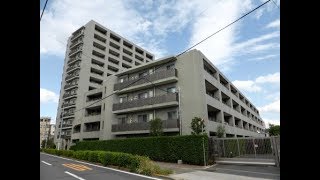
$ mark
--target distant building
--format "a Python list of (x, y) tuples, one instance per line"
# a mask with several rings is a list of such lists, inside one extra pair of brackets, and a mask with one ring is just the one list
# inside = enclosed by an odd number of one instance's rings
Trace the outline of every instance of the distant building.
[(50, 135), (50, 131), (51, 127), (50, 129), (51, 125), (50, 127), (51, 118), (49, 117), (40, 117), (40, 148), (41, 146), (42, 141), (46, 139)]

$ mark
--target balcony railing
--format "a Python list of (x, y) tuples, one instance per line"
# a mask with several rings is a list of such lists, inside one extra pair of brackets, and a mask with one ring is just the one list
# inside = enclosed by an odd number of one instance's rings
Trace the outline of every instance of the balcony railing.
[(90, 102), (102, 99), (102, 97), (97, 97), (99, 98), (91, 98), (86, 101), (86, 102)]
[[(150, 82), (148, 81), (154, 82), (154, 81), (166, 78), (173, 77), (177, 77), (177, 70), (175, 69), (172, 69), (168, 70), (162, 70), (149, 75), (145, 76), (146, 79), (143, 78), (138, 81), (137, 80), (137, 79), (130, 80), (120, 83), (115, 84), (114, 86), (114, 90), (120, 90), (130, 85), (130, 86), (134, 86), (146, 83)], [(136, 81), (138, 82), (135, 82)], [(136, 83), (133, 83), (134, 82)]]
[(80, 34), (81, 36), (84, 32), (84, 29), (81, 30), (75, 34), (73, 36), (71, 39), (71, 41), (75, 40), (76, 38), (80, 37)]
[(83, 43), (83, 37), (80, 38), (75, 41), (71, 43), (70, 48), (71, 49), (77, 45), (77, 44), (82, 43)]
[(63, 98), (67, 98), (68, 97), (78, 95), (75, 93), (71, 94), (65, 94), (64, 93)]
[(64, 113), (63, 116), (64, 117), (71, 116), (75, 114), (74, 112), (66, 112), (68, 113)]
[(70, 106), (75, 105), (75, 102), (71, 103), (65, 103), (61, 106), (63, 107), (67, 107)]
[(68, 84), (64, 86), (64, 89), (68, 89), (68, 88), (77, 86), (79, 84), (77, 83), (75, 84)]
[(94, 116), (101, 115), (101, 112), (97, 113), (99, 112), (92, 112), (94, 113), (86, 114), (85, 117)]
[(80, 67), (80, 64), (78, 64), (68, 67), (66, 71), (68, 72), (69, 71), (76, 68)]
[(163, 95), (161, 96), (157, 96), (149, 98), (141, 99), (130, 101), (125, 102), (116, 104), (113, 104), (113, 111), (114, 111), (131, 108), (140, 107), (144, 106), (157, 104), (170, 102), (177, 101), (178, 101), (178, 94), (174, 93), (170, 93), (170, 94)]
[(92, 127), (94, 128), (89, 128), (84, 130), (83, 132), (87, 132), (100, 131), (100, 127)]
[(71, 78), (77, 77), (80, 75), (78, 74), (73, 74), (71, 75), (67, 75), (65, 79), (66, 80), (73, 79)]
[(78, 46), (78, 47), (74, 49), (69, 52), (69, 56), (70, 56), (78, 51), (81, 51), (82, 50), (82, 46)]
[(68, 60), (68, 64), (77, 60), (81, 60), (81, 55), (79, 54), (75, 57), (71, 58)]
[[(113, 124), (112, 127), (112, 132), (119, 132), (130, 131), (134, 131), (149, 130), (150, 128), (150, 123), (148, 122), (140, 122), (140, 123), (122, 124)], [(164, 120), (162, 121), (162, 125), (163, 129), (178, 128), (180, 127), (178, 119), (173, 119), (169, 120)]]
[(72, 127), (72, 124), (62, 124), (62, 128), (68, 127)]

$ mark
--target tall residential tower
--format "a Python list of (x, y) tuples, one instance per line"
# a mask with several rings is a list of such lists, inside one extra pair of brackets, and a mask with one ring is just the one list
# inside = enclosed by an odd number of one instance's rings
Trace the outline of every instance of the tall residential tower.
[[(74, 124), (87, 124), (91, 122), (93, 128), (95, 121), (101, 121), (96, 119), (85, 119), (84, 116), (83, 111), (76, 111), (81, 108), (87, 103), (83, 96), (89, 91), (95, 90), (103, 88), (104, 81), (106, 77), (124, 70), (147, 63), (154, 60), (154, 55), (151, 53), (122, 37), (116, 33), (91, 20), (91, 21), (77, 30), (69, 37), (65, 56), (63, 72), (61, 86), (59, 102), (57, 113), (55, 136), (55, 141), (59, 148), (65, 148), (70, 146), (72, 134), (72, 128)], [(97, 113), (99, 109), (92, 109), (91, 114)]]

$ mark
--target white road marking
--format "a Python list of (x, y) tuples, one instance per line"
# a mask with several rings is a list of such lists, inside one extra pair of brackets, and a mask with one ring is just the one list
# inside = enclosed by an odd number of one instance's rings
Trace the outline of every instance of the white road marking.
[(43, 163), (51, 166), (53, 164), (48, 163), (44, 161), (40, 161)]
[(69, 175), (81, 180), (86, 180), (78, 176), (67, 171), (65, 171), (66, 174), (70, 174)]
[(218, 169), (223, 170), (236, 171), (240, 172), (244, 172), (258, 174), (269, 175), (273, 175), (280, 176), (280, 174), (267, 173), (257, 172), (252, 171), (238, 170), (233, 169), (221, 168), (216, 168), (218, 171)]
[(119, 172), (132, 175), (146, 178), (156, 180), (163, 180), (161, 179), (152, 177), (138, 174), (129, 172), (116, 169), (106, 167), (102, 166), (89, 163), (75, 160), (70, 159), (66, 158), (53, 155), (44, 153), (40, 153), (42, 154), (49, 155), (47, 156), (52, 156), (58, 158), (64, 159), (67, 160), (81, 163), (86, 164), (93, 166), (102, 168), (110, 170)]

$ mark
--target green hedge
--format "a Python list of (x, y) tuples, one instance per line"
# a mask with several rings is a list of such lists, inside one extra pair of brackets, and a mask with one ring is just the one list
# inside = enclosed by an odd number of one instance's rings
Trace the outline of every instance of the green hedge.
[(206, 135), (202, 136), (188, 135), (186, 136), (171, 136), (153, 137), (137, 138), (119, 139), (100, 141), (82, 141), (71, 147), (71, 149), (76, 151), (83, 150), (96, 150), (118, 152), (122, 152), (144, 156), (146, 156), (153, 160), (158, 161), (173, 162), (177, 163), (177, 160), (183, 160), (184, 163), (202, 165), (204, 164), (203, 151), (203, 137), (206, 154), (206, 159), (208, 159), (208, 138)]
[(136, 155), (134, 155), (126, 153), (115, 152), (101, 151), (81, 151), (65, 150), (47, 149), (43, 149), (43, 152), (56, 155), (61, 156), (69, 157), (81, 160), (103, 164), (104, 166), (111, 165), (126, 168), (130, 170), (132, 172), (134, 172), (147, 175), (164, 174), (168, 174), (172, 173), (172, 171), (163, 169), (153, 163), (149, 158)]

